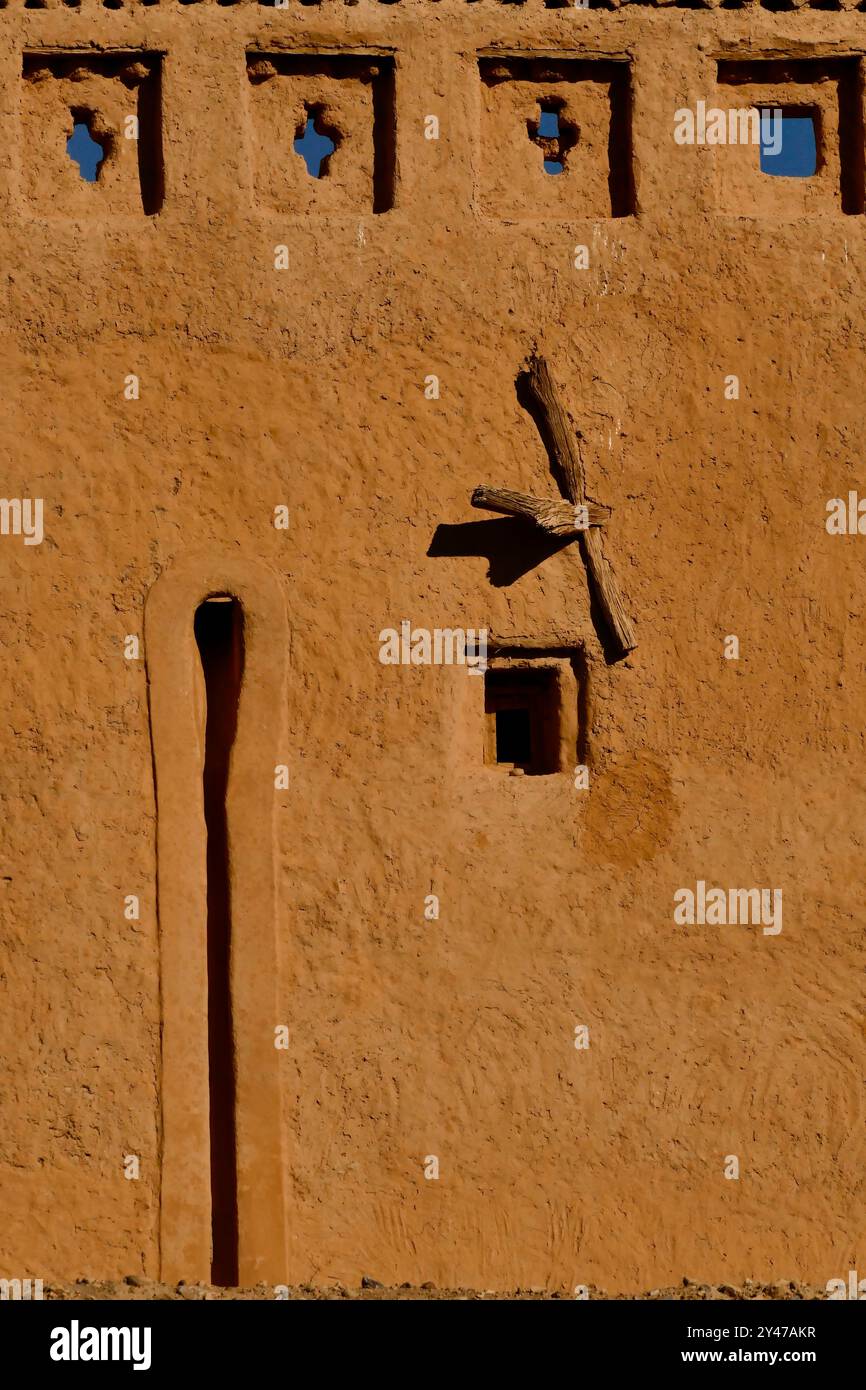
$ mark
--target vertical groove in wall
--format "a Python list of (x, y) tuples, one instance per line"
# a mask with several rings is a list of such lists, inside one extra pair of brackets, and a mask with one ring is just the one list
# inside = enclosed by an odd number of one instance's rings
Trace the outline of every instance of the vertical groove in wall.
[(203, 782), (204, 811), (207, 834), (207, 932), (209, 1107), (212, 1262), (211, 1279), (214, 1284), (233, 1285), (237, 1282), (238, 1238), (233, 1018), (229, 976), (232, 930), (232, 907), (228, 849), (227, 793), (230, 760), (237, 729), (238, 709), (244, 661), (242, 608), (235, 598), (209, 599), (195, 613), (195, 636), (205, 681), (206, 713)]
[[(274, 843), (274, 767), (281, 749), (288, 628), (278, 578), (257, 562), (232, 559), (220, 564), (207, 557), (185, 557), (160, 576), (147, 598), (145, 629), (157, 802), (158, 907), (162, 986), (162, 1160), (160, 1214), (161, 1278), (171, 1281), (281, 1282), (285, 1274), (285, 1220), (279, 1060), (273, 1041), (277, 1013), (278, 969)], [(228, 610), (229, 633), (204, 632), (205, 619), (195, 619), (199, 607)], [(216, 1167), (211, 1167), (211, 1102), (216, 1104)], [(204, 604), (208, 596), (232, 594), (236, 602)], [(217, 1219), (212, 1230), (212, 1181)], [(210, 1032), (209, 1012), (221, 1021)], [(227, 1068), (229, 1090), (219, 1089)]]

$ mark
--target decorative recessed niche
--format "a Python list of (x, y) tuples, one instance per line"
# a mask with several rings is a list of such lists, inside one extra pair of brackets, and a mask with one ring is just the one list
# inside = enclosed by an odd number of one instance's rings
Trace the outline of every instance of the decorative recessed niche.
[[(864, 208), (864, 129), (858, 58), (844, 59), (725, 60), (718, 63), (717, 99), (711, 106), (725, 116), (717, 131), (705, 130), (705, 142), (711, 146), (715, 162), (717, 203), (721, 211), (734, 215), (788, 219), (810, 214), (863, 214)], [(801, 173), (778, 176), (775, 172), (773, 145), (780, 141), (784, 150), (785, 131), (810, 121), (815, 158)], [(762, 112), (766, 117), (762, 131), (759, 124)]]
[(262, 210), (299, 215), (349, 215), (386, 212), (394, 203), (396, 160), (396, 128), (393, 56), (373, 53), (303, 54), (249, 52), (247, 56), (255, 200)]
[(486, 56), (479, 58), (482, 101), (479, 193), (482, 212), (502, 220), (568, 219), (578, 217), (606, 218), (627, 216), (635, 211), (632, 162), (630, 65), (624, 61), (532, 57)]
[(158, 53), (135, 51), (105, 53), (71, 52), (25, 53), (23, 63), (22, 136), (22, 173), (25, 197), (34, 212), (43, 216), (103, 218), (115, 215), (157, 214), (163, 203), (163, 170), (161, 116), (161, 57)]

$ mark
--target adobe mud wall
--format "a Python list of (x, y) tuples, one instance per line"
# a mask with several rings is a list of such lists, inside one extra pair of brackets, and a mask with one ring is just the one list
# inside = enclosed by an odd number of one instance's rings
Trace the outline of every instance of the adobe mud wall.
[[(569, 8), (475, 3), (83, 4), (7, 5), (0, 16), (0, 190), (3, 498), (45, 500), (42, 544), (0, 534), (3, 654), (0, 1273), (49, 1279), (210, 1278), (204, 719), (193, 623), (202, 599), (232, 596), (244, 606), (245, 659), (228, 793), (240, 1279), (279, 1282), (433, 1281), (441, 1286), (648, 1289), (678, 1282), (827, 1281), (863, 1264), (862, 826), (865, 822), (862, 536), (827, 533), (826, 502), (864, 487), (863, 13), (854, 8)], [(472, 510), (479, 483), (554, 499), (561, 494), (516, 381), (531, 349), (544, 353), (583, 442), (589, 498), (614, 508), (603, 539), (638, 637), (631, 657), (608, 665), (578, 544), (546, 542), (525, 523)], [(536, 708), (559, 690), (564, 733), (541, 776), (493, 767), (484, 679), (459, 666), (381, 664), (379, 633), (406, 620), (418, 629), (488, 628), (499, 664), (547, 662)], [(755, 151), (675, 143), (677, 109), (787, 102), (793, 85), (821, 115), (822, 162), (808, 188), (761, 176)], [(698, 884), (783, 891), (783, 929), (675, 922), (675, 894)], [(559, 178), (545, 176), (536, 93), (561, 104), (562, 130), (581, 129)], [(328, 177), (309, 180), (292, 143), (311, 108), (334, 134)], [(64, 149), (77, 110), (106, 143), (105, 170), (85, 184)], [(776, 63), (727, 83), (725, 63)]]

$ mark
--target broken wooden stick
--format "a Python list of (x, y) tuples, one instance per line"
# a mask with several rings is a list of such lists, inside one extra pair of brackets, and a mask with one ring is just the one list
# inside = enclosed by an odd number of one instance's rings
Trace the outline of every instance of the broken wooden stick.
[[(570, 503), (574, 506), (587, 506), (585, 472), (578, 442), (572, 431), (545, 358), (533, 355), (527, 364), (527, 386), (544, 428), (547, 446), (562, 475)], [(581, 533), (580, 543), (594, 593), (603, 612), (607, 626), (621, 656), (625, 656), (637, 646), (636, 637), (613, 571), (604, 554), (601, 532), (594, 527)]]
[(507, 515), (527, 518), (553, 536), (576, 536), (592, 526), (603, 526), (609, 518), (610, 510), (593, 502), (576, 507), (565, 500), (540, 499), (533, 496), (506, 489), (482, 486), (475, 488), (470, 501), (474, 507)]

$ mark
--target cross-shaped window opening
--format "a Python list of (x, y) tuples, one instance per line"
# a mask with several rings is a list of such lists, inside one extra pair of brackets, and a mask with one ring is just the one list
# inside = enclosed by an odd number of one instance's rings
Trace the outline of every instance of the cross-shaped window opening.
[(78, 165), (81, 178), (88, 182), (96, 182), (99, 174), (99, 166), (106, 156), (106, 146), (92, 136), (93, 113), (79, 109), (75, 109), (71, 112), (73, 120), (73, 131), (66, 144), (67, 155)]
[(306, 123), (299, 130), (293, 146), (296, 153), (304, 159), (309, 174), (315, 178), (326, 177), (328, 161), (337, 148), (336, 131), (325, 125), (323, 118), (323, 107), (310, 107), (307, 111)]

